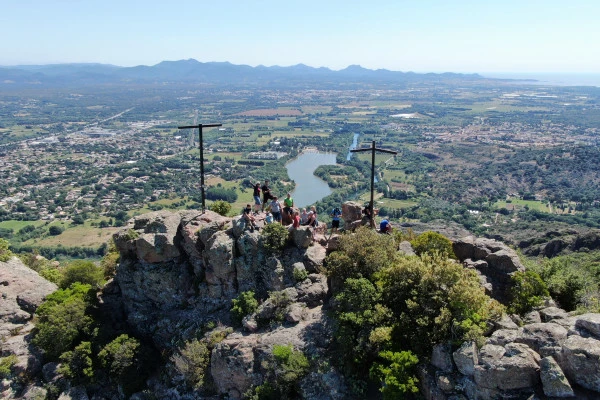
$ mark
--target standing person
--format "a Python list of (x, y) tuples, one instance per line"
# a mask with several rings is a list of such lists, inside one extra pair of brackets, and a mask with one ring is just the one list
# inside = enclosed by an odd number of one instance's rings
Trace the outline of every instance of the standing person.
[(281, 204), (278, 200), (278, 196), (273, 196), (273, 198), (270, 204), (271, 212), (272, 212), (274, 221), (281, 223), (282, 219), (282, 215), (281, 214), (282, 208)]
[(261, 192), (260, 182), (256, 182), (256, 183), (253, 187), (253, 195), (255, 203), (254, 207), (255, 209), (255, 216), (261, 209), (260, 191)]
[(300, 224), (304, 226), (308, 224), (309, 214), (306, 209), (307, 208), (302, 208), (302, 212), (300, 215)]
[(378, 231), (382, 234), (390, 234), (392, 231), (392, 226), (388, 219), (386, 218), (384, 218), (380, 223), (380, 231)]
[(265, 179), (263, 186), (261, 187), (263, 194), (263, 201), (262, 208), (263, 212), (265, 208), (268, 204), (268, 201), (272, 199), (273, 198), (270, 192), (269, 184), (269, 180)]
[(330, 215), (332, 216), (332, 227), (330, 237), (338, 230), (340, 224), (340, 220), (342, 215), (342, 212), (339, 207), (335, 207), (332, 211)]
[(286, 197), (284, 200), (284, 209), (283, 207), (284, 212), (291, 216), (292, 216), (293, 212), (292, 208), (294, 205), (294, 201), (292, 197), (291, 198), (291, 193), (288, 192)]

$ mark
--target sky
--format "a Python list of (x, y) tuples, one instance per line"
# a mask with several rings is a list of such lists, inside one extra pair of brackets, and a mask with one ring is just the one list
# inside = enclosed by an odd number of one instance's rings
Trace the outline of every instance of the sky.
[(122, 66), (153, 65), (165, 60), (195, 59), (202, 62), (221, 61), (247, 65), (286, 66), (302, 63), (314, 67), (326, 67), (337, 70), (356, 64), (372, 69), (383, 68), (398, 71), (431, 72), (495, 72), (600, 73), (600, 0), (472, 0), (392, 0), (378, 1), (305, 0), (301, 1), (161, 0), (0, 0), (0, 65), (69, 63), (92, 62)]

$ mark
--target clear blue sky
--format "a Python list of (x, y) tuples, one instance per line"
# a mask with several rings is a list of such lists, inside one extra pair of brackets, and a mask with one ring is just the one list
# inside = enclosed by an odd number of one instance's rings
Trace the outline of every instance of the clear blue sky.
[(600, 73), (600, 0), (472, 0), (410, 0), (362, 1), (344, 0), (265, 1), (191, 0), (180, 1), (80, 0), (0, 0), (0, 65), (94, 62), (124, 66), (153, 65), (161, 61), (193, 58), (199, 61), (228, 61), (235, 64), (288, 66), (300, 63), (339, 69), (355, 63), (370, 68), (423, 72), (575, 72)]

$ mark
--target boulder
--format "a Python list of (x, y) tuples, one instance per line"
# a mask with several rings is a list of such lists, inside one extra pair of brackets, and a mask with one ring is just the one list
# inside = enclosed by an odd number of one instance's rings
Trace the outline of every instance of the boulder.
[(539, 310), (539, 314), (542, 322), (548, 322), (559, 319), (565, 319), (569, 317), (568, 313), (564, 310), (554, 306), (550, 307), (543, 308)]
[(585, 338), (575, 335), (571, 335), (563, 343), (561, 352), (558, 358), (558, 362), (565, 373), (570, 382), (575, 382), (585, 388), (592, 390), (596, 392), (600, 392), (600, 341), (593, 338)]
[(533, 388), (539, 383), (539, 355), (524, 344), (510, 343), (503, 347), (489, 344), (482, 347), (479, 354), (479, 365), (475, 366), (474, 376), (475, 382), (478, 386), (485, 388), (501, 390), (501, 391)]
[(575, 395), (566, 377), (558, 364), (553, 357), (549, 356), (542, 359), (540, 363), (540, 373), (544, 394), (550, 397), (557, 397), (561, 398), (568, 397), (574, 397)]
[(67, 390), (61, 394), (58, 398), (58, 400), (89, 400), (85, 386), (76, 386)]
[(321, 274), (310, 274), (307, 279), (299, 283), (295, 286), (298, 296), (297, 301), (304, 303), (309, 307), (313, 307), (324, 304), (328, 292), (327, 277)]
[(241, 399), (243, 395), (252, 385), (263, 383), (256, 381), (259, 379), (253, 373), (255, 357), (253, 348), (258, 345), (258, 337), (251, 335), (245, 338), (240, 335), (233, 334), (215, 346), (211, 354), (210, 372), (219, 393), (225, 394), (232, 399)]
[(527, 345), (538, 353), (543, 357), (550, 356), (560, 352), (562, 344), (567, 338), (567, 330), (563, 327), (557, 324), (551, 323), (535, 323), (526, 325), (519, 329), (519, 334), (515, 340), (516, 343), (523, 343)]
[(304, 263), (307, 270), (312, 273), (316, 273), (321, 272), (323, 265), (325, 259), (327, 254), (326, 248), (316, 243), (305, 250)]
[(362, 211), (363, 207), (362, 207), (361, 203), (350, 201), (342, 203), (342, 217), (345, 223), (346, 224), (350, 224), (354, 222), (354, 221), (358, 221), (362, 219)]
[(519, 334), (519, 330), (509, 329), (500, 329), (493, 332), (491, 336), (488, 338), (486, 343), (496, 345), (503, 346), (507, 344), (515, 341)]
[(399, 246), (399, 247), (398, 251), (402, 253), (407, 256), (412, 256), (416, 255), (416, 254), (413, 249), (411, 244), (407, 241), (402, 241)]
[(452, 359), (451, 344), (449, 343), (441, 343), (443, 344), (438, 344), (433, 347), (431, 358), (431, 364), (440, 370), (448, 373), (453, 371), (454, 367)]
[(312, 235), (311, 228), (307, 226), (301, 226), (296, 229), (291, 229), (290, 234), (293, 245), (299, 248), (306, 249), (309, 247), (313, 240)]
[(306, 314), (306, 305), (302, 303), (294, 303), (289, 306), (285, 315), (286, 321), (293, 323), (297, 323), (301, 321)]
[(518, 325), (506, 314), (503, 314), (500, 320), (496, 321), (493, 322), (496, 329), (507, 329), (514, 330), (518, 329)]
[(327, 372), (323, 373), (311, 372), (300, 381), (300, 393), (303, 399), (322, 400), (344, 400), (348, 398), (346, 385), (343, 376), (335, 370), (330, 368)]
[(452, 356), (457, 368), (461, 374), (469, 376), (473, 376), (474, 372), (474, 366), (478, 364), (478, 357), (477, 348), (475, 342), (468, 341), (463, 343), (460, 348), (455, 351)]
[(596, 339), (600, 339), (600, 314), (590, 313), (577, 316), (575, 322), (575, 328), (583, 329), (593, 335)]
[(527, 313), (523, 316), (523, 322), (524, 324), (528, 324), (541, 323), (542, 322), (540, 313), (538, 311), (534, 310)]
[(204, 257), (206, 268), (206, 280), (212, 293), (213, 297), (233, 297), (236, 292), (235, 286), (236, 280), (236, 270), (233, 258), (235, 241), (226, 231), (220, 231), (211, 236), (207, 243), (207, 248), (204, 253)]

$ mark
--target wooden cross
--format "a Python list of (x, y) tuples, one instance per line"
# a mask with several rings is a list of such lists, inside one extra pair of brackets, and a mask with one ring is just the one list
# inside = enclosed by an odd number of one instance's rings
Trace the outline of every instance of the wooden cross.
[(205, 193), (204, 174), (204, 170), (203, 147), (203, 127), (219, 127), (223, 124), (197, 124), (199, 125), (185, 126), (181, 126), (177, 129), (194, 129), (198, 128), (199, 132), (199, 139), (200, 161), (201, 183), (202, 214), (205, 210)]
[(374, 221), (374, 187), (375, 165), (375, 152), (377, 151), (396, 155), (398, 153), (390, 150), (375, 148), (375, 141), (372, 141), (372, 144), (370, 148), (357, 149), (349, 150), (352, 152), (366, 152), (370, 151), (372, 153), (371, 166), (371, 182), (370, 201), (369, 205), (370, 209), (370, 221), (371, 227), (375, 228)]

